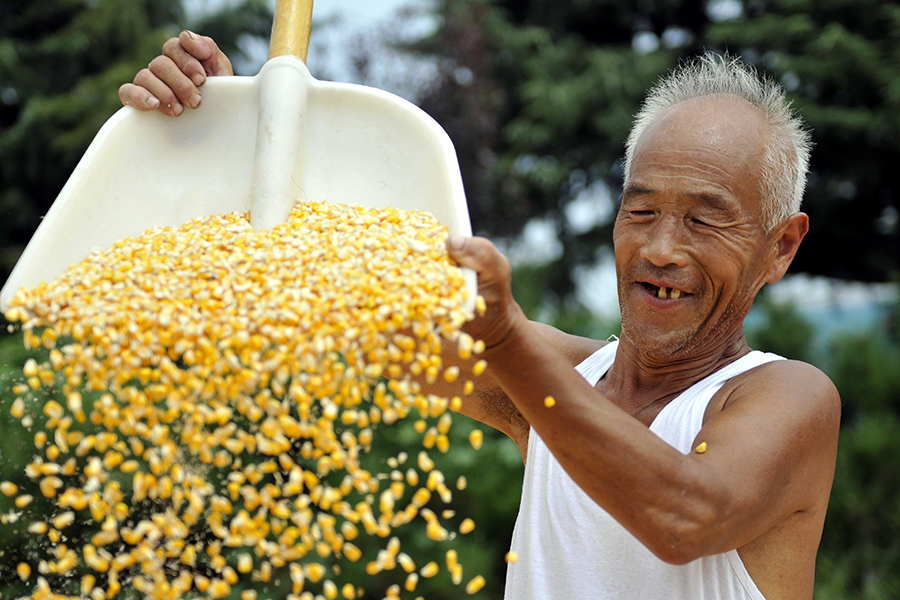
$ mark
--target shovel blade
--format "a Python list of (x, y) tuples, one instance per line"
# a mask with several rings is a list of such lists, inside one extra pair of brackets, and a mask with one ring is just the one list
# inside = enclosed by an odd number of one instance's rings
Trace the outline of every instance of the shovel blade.
[[(121, 109), (101, 128), (27, 246), (0, 294), (0, 309), (6, 311), (16, 291), (54, 278), (98, 248), (103, 249), (122, 238), (141, 234), (152, 226), (179, 226), (193, 218), (251, 208), (258, 123), (260, 76), (209, 78), (203, 88), (203, 106), (174, 119), (156, 113), (140, 113), (129, 106)], [(445, 131), (418, 107), (394, 95), (364, 86), (324, 82), (312, 78), (301, 63), (308, 88), (302, 109), (304, 166), (294, 172), (300, 200), (429, 211), (454, 234), (472, 235), (456, 153)]]

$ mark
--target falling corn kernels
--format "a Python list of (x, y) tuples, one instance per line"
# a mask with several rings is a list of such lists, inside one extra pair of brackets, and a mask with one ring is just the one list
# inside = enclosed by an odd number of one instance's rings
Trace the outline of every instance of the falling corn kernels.
[(695, 449), (695, 450), (698, 454), (702, 454), (706, 452), (707, 448), (707, 444), (708, 443), (704, 442), (699, 443)]
[(546, 396), (543, 402), (546, 408), (551, 408), (556, 405), (556, 401), (554, 397), (552, 396)]
[[(291, 566), (293, 594), (302, 600), (318, 596), (303, 587), (317, 584), (324, 598), (360, 598), (364, 592), (349, 582), (339, 589), (318, 559), (363, 560), (362, 551), (348, 541), (361, 536), (388, 538), (392, 530), (427, 514), (426, 535), (436, 541), (452, 537), (437, 515), (425, 507), (434, 495), (449, 503), (451, 492), (427, 451), (418, 453), (417, 469), (400, 470), (408, 455), (395, 459), (398, 476), (382, 487), (382, 475), (361, 468), (360, 458), (375, 441), (374, 425), (422, 418), (423, 445), (449, 452), (450, 410), (460, 410), (463, 401), (426, 396), (406, 372), (461, 386), (465, 395), (474, 392), (473, 381), (460, 381), (458, 366), (443, 367), (441, 340), (453, 341), (461, 358), (483, 353), (485, 344), (459, 331), (466, 320), (464, 278), (446, 254), (443, 229), (430, 216), (391, 209), (377, 210), (323, 203), (297, 205), (287, 223), (259, 232), (251, 229), (246, 213), (205, 217), (179, 227), (154, 229), (91, 254), (55, 281), (16, 293), (6, 317), (21, 324), (26, 345), (50, 349), (49, 361), (28, 360), (9, 413), (30, 428), (38, 415), (48, 420), (33, 438), (39, 455), (25, 473), (58, 509), (49, 521), (32, 523), (54, 557), (45, 564), (64, 572), (80, 562), (92, 572), (81, 578), (82, 596), (107, 599), (119, 593), (126, 581), (149, 598), (203, 594), (211, 598), (227, 597), (243, 578), (268, 582), (275, 567)], [(92, 521), (91, 543), (69, 548), (61, 530), (73, 524), (76, 510)], [(4, 482), (0, 490), (23, 509), (33, 499)], [(388, 570), (404, 555), (391, 545), (385, 563), (370, 562), (374, 571)], [(430, 577), (437, 563), (429, 563), (408, 575)], [(209, 537), (197, 542), (195, 528), (209, 527)], [(475, 377), (487, 368), (481, 359), (472, 367)], [(474, 448), (482, 444), (481, 431), (469, 437)], [(450, 577), (461, 580), (461, 566), (455, 563)], [(427, 487), (419, 487), (419, 472), (428, 474)], [(199, 563), (212, 570), (205, 575), (194, 572)], [(245, 588), (240, 599), (253, 600)]]

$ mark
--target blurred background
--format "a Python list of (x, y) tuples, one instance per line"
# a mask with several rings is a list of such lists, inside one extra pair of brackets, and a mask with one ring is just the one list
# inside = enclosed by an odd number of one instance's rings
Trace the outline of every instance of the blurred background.
[[(816, 599), (900, 599), (900, 242), (900, 3), (884, 0), (392, 0), (317, 0), (308, 65), (318, 79), (368, 84), (401, 95), (425, 109), (448, 131), (458, 151), (474, 230), (493, 239), (513, 260), (515, 295), (530, 316), (574, 333), (604, 338), (619, 332), (610, 234), (620, 192), (623, 143), (645, 90), (682, 59), (706, 49), (736, 54), (785, 86), (796, 108), (812, 128), (815, 145), (804, 209), (811, 217), (811, 229), (787, 278), (763, 292), (746, 323), (752, 346), (811, 362), (830, 375), (840, 390), (844, 406), (837, 474), (818, 563)], [(273, 0), (0, 0), (0, 281), (6, 276), (98, 129), (119, 106), (116, 90), (158, 54), (163, 41), (187, 27), (216, 39), (242, 75), (254, 75), (265, 60)], [(469, 487), (453, 501), (480, 525), (459, 549), (489, 580), (479, 598), (501, 598), (506, 553), (520, 495), (521, 461), (513, 444), (490, 431), (479, 455), (462, 442), (473, 425), (460, 422), (454, 429), (459, 442), (445, 459), (468, 476)], [(21, 427), (9, 417), (9, 383), (29, 355), (14, 334), (0, 341), (0, 428)], [(0, 479), (13, 477), (32, 454), (19, 441), (1, 436)], [(7, 566), (28, 555), (28, 536), (5, 522), (0, 528)], [(427, 598), (459, 598), (463, 593), (436, 580), (420, 592)], [(22, 589), (12, 571), (0, 569), (0, 595), (14, 599)], [(428, 539), (409, 541), (429, 553)]]

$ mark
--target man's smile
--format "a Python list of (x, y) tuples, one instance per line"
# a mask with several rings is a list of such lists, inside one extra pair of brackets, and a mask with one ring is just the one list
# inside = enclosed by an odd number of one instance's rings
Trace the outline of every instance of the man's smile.
[(674, 300), (690, 296), (692, 295), (675, 287), (661, 286), (646, 282), (640, 282), (641, 285), (654, 296), (660, 299), (672, 299)]

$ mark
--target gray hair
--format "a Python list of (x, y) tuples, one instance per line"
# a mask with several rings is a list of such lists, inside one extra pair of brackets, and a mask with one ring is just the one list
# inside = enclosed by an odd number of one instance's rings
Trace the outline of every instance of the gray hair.
[(647, 126), (666, 109), (684, 100), (715, 94), (731, 94), (746, 100), (763, 112), (769, 125), (769, 141), (764, 152), (760, 176), (763, 226), (769, 233), (791, 215), (799, 211), (805, 187), (812, 143), (810, 134), (799, 117), (793, 111), (782, 87), (770, 79), (761, 77), (753, 67), (742, 63), (739, 59), (707, 52), (694, 60), (682, 64), (651, 89), (636, 117), (626, 144), (624, 171), (626, 186), (630, 176), (633, 156), (636, 143)]

